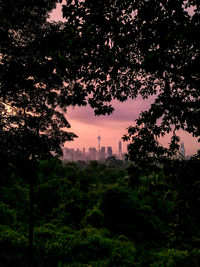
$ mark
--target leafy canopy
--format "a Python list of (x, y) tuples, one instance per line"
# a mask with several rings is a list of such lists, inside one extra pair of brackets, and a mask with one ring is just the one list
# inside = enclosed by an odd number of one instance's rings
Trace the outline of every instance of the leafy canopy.
[(60, 46), (56, 47), (55, 36), (60, 34), (61, 28), (61, 24), (51, 23), (47, 22), (48, 13), (55, 7), (56, 1), (14, 1), (11, 0), (2, 2), (0, 11), (1, 23), (2, 26), (0, 30), (2, 43), (1, 44), (0, 81), (1, 85), (0, 94), (0, 114), (1, 118), (0, 127), (0, 142), (3, 150), (12, 151), (21, 151), (23, 156), (47, 154), (51, 151), (61, 154), (60, 146), (67, 140), (71, 140), (76, 136), (72, 133), (66, 131), (70, 126), (63, 113), (63, 111), (60, 107), (60, 92), (64, 86), (63, 77), (57, 72), (55, 64), (56, 60), (59, 56), (58, 51)]
[[(0, 33), (2, 38), (1, 55), (1, 90), (0, 97), (1, 121), (0, 125), (2, 142), (10, 135), (20, 137), (24, 141), (22, 132), (26, 134), (26, 139), (33, 140), (30, 149), (39, 151), (42, 146), (47, 151), (52, 150), (59, 151), (59, 147), (64, 141), (73, 139), (74, 135), (61, 130), (70, 125), (60, 110), (65, 110), (68, 105), (84, 105), (88, 103), (95, 111), (96, 115), (110, 113), (114, 110), (110, 103), (114, 98), (124, 102), (128, 97), (135, 98), (140, 94), (144, 99), (153, 95), (155, 99), (149, 110), (141, 113), (134, 126), (130, 127), (123, 139), (133, 141), (129, 147), (130, 157), (145, 157), (151, 155), (170, 154), (171, 152), (159, 145), (158, 138), (168, 133), (173, 132), (170, 149), (173, 151), (177, 150), (179, 139), (176, 134), (176, 130), (183, 129), (197, 137), (200, 135), (199, 58), (200, 39), (199, 35), (200, 7), (199, 1), (195, 0), (158, 1), (154, 0), (143, 1), (117, 0), (86, 1), (70, 0), (63, 5), (64, 23), (50, 23), (46, 21), (48, 12), (56, 5), (55, 1), (18, 1), (2, 1), (1, 14), (1, 26)], [(12, 113), (8, 113), (7, 105), (12, 107)]]
[[(95, 110), (96, 115), (112, 112), (111, 100), (116, 99), (123, 101), (130, 97), (135, 98), (140, 94), (144, 99), (154, 95), (155, 99), (149, 110), (141, 113), (134, 127), (129, 127), (128, 132), (123, 139), (134, 142), (129, 146), (130, 157), (134, 157), (137, 153), (139, 158), (150, 154), (159, 155), (170, 154), (171, 152), (159, 145), (158, 138), (172, 132), (170, 151), (177, 151), (179, 139), (176, 133), (181, 128), (196, 137), (200, 136), (200, 112), (199, 81), (200, 77), (199, 58), (200, 39), (199, 35), (200, 25), (200, 3), (196, 0), (167, 0), (129, 1), (109, 0), (93, 1), (89, 0), (77, 1), (68, 1), (63, 6), (63, 16), (66, 20), (64, 31), (65, 44), (62, 50), (64, 65), (74, 66), (66, 75), (69, 79), (73, 76), (77, 91)], [(63, 95), (67, 100), (67, 96), (63, 91)]]

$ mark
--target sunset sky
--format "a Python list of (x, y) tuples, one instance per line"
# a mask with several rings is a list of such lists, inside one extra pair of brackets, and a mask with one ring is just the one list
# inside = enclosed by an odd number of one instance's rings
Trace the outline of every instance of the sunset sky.
[[(69, 142), (65, 143), (65, 147), (74, 148), (86, 148), (87, 151), (89, 147), (98, 147), (98, 143), (97, 138), (100, 133), (101, 139), (101, 145), (106, 147), (108, 146), (112, 146), (114, 152), (117, 152), (118, 147), (118, 143), (121, 138), (126, 132), (126, 128), (131, 125), (138, 116), (142, 110), (145, 110), (149, 108), (152, 101), (151, 99), (146, 100), (142, 100), (139, 96), (136, 100), (129, 100), (123, 103), (117, 102), (112, 102), (115, 109), (114, 114), (107, 116), (95, 116), (93, 110), (89, 107), (81, 107), (69, 108), (67, 112), (66, 116), (68, 120), (71, 125), (71, 131), (72, 131), (79, 136), (73, 142)], [(186, 154), (189, 155), (196, 153), (197, 150), (200, 149), (200, 143), (194, 138), (189, 134), (182, 131), (179, 133), (181, 138), (181, 142), (184, 142), (186, 150)], [(57, 21), (62, 19), (61, 11), (61, 4), (58, 4), (56, 9), (52, 13), (50, 19)], [(162, 139), (161, 143), (165, 145), (169, 143), (170, 138), (169, 136)], [(126, 151), (127, 142), (122, 144), (123, 151)]]
[[(74, 148), (78, 148), (82, 149), (84, 146), (87, 150), (89, 146), (90, 147), (96, 147), (97, 149), (98, 143), (97, 139), (99, 132), (102, 139), (100, 144), (103, 146), (112, 146), (114, 151), (117, 152), (118, 147), (118, 143), (121, 138), (126, 132), (126, 128), (132, 124), (142, 110), (147, 109), (150, 105), (151, 100), (143, 100), (139, 97), (135, 100), (129, 100), (123, 103), (117, 102), (117, 101), (113, 103), (115, 110), (113, 114), (108, 116), (95, 116), (93, 110), (89, 107), (81, 107), (69, 108), (66, 116), (69, 121), (71, 125), (71, 130), (79, 136), (79, 138), (77, 138), (72, 142), (67, 142), (64, 147)], [(200, 144), (191, 135), (183, 131), (179, 133), (181, 138), (181, 142), (184, 142), (186, 150), (186, 154), (189, 155), (196, 153), (197, 149), (200, 149)], [(161, 140), (162, 144), (167, 146), (170, 140), (170, 136), (167, 136)], [(126, 149), (127, 143), (124, 142), (122, 145), (124, 152)]]

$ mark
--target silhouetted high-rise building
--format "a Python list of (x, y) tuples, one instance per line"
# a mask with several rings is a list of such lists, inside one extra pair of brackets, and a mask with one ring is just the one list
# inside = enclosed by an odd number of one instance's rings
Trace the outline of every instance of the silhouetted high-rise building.
[(105, 153), (106, 155), (105, 151), (106, 153), (105, 148), (106, 147), (101, 147), (99, 160), (101, 161), (105, 161), (105, 155), (106, 157)]
[(121, 141), (119, 141), (118, 154), (119, 159), (122, 159), (122, 145)]
[(64, 148), (63, 149), (63, 159), (69, 161), (74, 161), (75, 159), (75, 153), (74, 149)]
[(181, 143), (180, 149), (180, 153), (183, 158), (185, 158), (185, 150), (184, 143)]
[(86, 159), (86, 155), (85, 148), (83, 148), (83, 152), (82, 159), (83, 160), (85, 161)]
[(74, 161), (78, 161), (82, 160), (82, 153), (78, 148), (74, 153)]
[(112, 147), (107, 147), (107, 157), (111, 157), (112, 155)]
[(68, 150), (69, 149), (64, 147), (63, 150), (63, 159), (66, 159)]
[(90, 147), (89, 150), (89, 160), (97, 160), (97, 151), (95, 147)]

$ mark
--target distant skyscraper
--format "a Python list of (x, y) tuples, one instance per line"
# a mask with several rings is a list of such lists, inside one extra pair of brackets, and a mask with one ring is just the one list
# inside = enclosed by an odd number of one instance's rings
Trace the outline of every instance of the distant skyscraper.
[(99, 158), (100, 161), (105, 161), (105, 147), (101, 147)]
[(100, 143), (101, 139), (100, 135), (97, 137), (98, 141), (98, 160), (100, 160), (100, 148), (101, 150)]
[(63, 159), (66, 159), (67, 158), (68, 148), (63, 148)]
[(86, 159), (86, 155), (85, 148), (83, 148), (83, 152), (82, 159), (83, 160), (85, 161)]
[(112, 155), (112, 147), (107, 147), (107, 157), (111, 157)]
[(74, 153), (74, 161), (76, 162), (82, 160), (82, 153), (78, 148)]
[(90, 147), (89, 150), (89, 160), (97, 160), (97, 151), (95, 147)]
[(74, 161), (75, 159), (75, 153), (74, 149), (64, 148), (63, 149), (63, 159), (69, 161)]
[(180, 153), (183, 158), (185, 158), (185, 150), (184, 143), (181, 143), (180, 149)]
[(122, 145), (121, 141), (119, 141), (119, 145), (118, 154), (119, 159), (122, 159)]

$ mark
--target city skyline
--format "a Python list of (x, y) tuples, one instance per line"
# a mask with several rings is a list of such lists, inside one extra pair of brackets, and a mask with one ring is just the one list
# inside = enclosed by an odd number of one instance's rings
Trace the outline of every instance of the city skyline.
[[(125, 154), (122, 149), (122, 144), (120, 140), (118, 143), (118, 151), (114, 152), (112, 148), (112, 146), (104, 147), (106, 146), (100, 146), (100, 142), (101, 138), (102, 137), (98, 136), (98, 148), (94, 147), (90, 147), (86, 149), (85, 147), (81, 149), (82, 148), (75, 148), (77, 149), (65, 147), (63, 149), (63, 153), (62, 160), (78, 162), (76, 161), (90, 161), (94, 160), (96, 161), (105, 162), (107, 158), (109, 158), (113, 156), (117, 159), (120, 160), (124, 160), (125, 158)], [(180, 159), (186, 159), (186, 160), (190, 159), (190, 155), (187, 155), (186, 152), (185, 147), (183, 142), (182, 142), (179, 149), (179, 153), (177, 153), (176, 157)]]
[(63, 155), (62, 159), (68, 161), (76, 161), (74, 162), (81, 161), (89, 161), (94, 160), (102, 162), (105, 162), (106, 159), (111, 157), (113, 156), (117, 159), (123, 160), (124, 158), (125, 153), (123, 153), (122, 148), (121, 141), (119, 141), (118, 148), (118, 152), (116, 153), (113, 152), (112, 146), (104, 147), (106, 146), (100, 146), (100, 141), (99, 137), (101, 136), (98, 136), (98, 148), (94, 147), (90, 147), (86, 149), (87, 148), (81, 148), (83, 149), (77, 148), (77, 149), (65, 147), (63, 149)]
[[(127, 151), (127, 142), (123, 142), (118, 133), (114, 136), (112, 136), (112, 131), (108, 134), (102, 135), (99, 134), (99, 130), (96, 130), (97, 133), (95, 137), (94, 129), (92, 129), (92, 134), (87, 136), (87, 132), (84, 130), (87, 129), (87, 125), (86, 128), (82, 129), (84, 128), (78, 130), (77, 132), (78, 129), (73, 129), (76, 130), (72, 132), (75, 132), (78, 136), (78, 138), (75, 138), (74, 141), (70, 141), (65, 143), (64, 148), (77, 149), (83, 150), (84, 149), (88, 150), (91, 147), (95, 147), (97, 151), (102, 147), (112, 147), (113, 154), (114, 153), (118, 155), (119, 151), (119, 142), (121, 142), (122, 152), (122, 153), (126, 153)], [(113, 139), (109, 139), (111, 135)], [(78, 132), (81, 134), (80, 135), (76, 133)], [(74, 125), (77, 126), (76, 122)]]
[[(75, 160), (74, 157), (80, 158), (78, 160), (98, 160), (103, 161), (107, 158), (113, 156), (114, 156), (119, 159), (123, 159), (124, 154), (126, 154), (126, 151), (123, 151), (122, 146), (121, 140), (118, 141), (118, 151), (114, 151), (112, 147), (113, 146), (105, 146), (100, 143), (101, 138), (99, 135), (97, 138), (98, 142), (96, 146), (85, 147), (81, 148), (80, 147), (76, 148), (72, 147), (66, 147), (66, 145), (63, 149), (63, 159), (67, 159), (72, 161), (77, 161), (77, 159)], [(73, 154), (73, 156), (71, 155), (68, 157), (67, 153), (68, 154)]]
[[(134, 124), (134, 120), (138, 117), (142, 109), (148, 109), (151, 103), (151, 99), (143, 100), (139, 97), (134, 100), (129, 100), (126, 102), (122, 103), (115, 101), (113, 103), (115, 110), (112, 115), (99, 116), (95, 116), (93, 110), (89, 107), (69, 107), (66, 116), (71, 126), (70, 132), (71, 131), (78, 135), (78, 138), (75, 138), (74, 141), (65, 143), (65, 147), (74, 148), (86, 148), (91, 146), (98, 148), (98, 142), (97, 138), (100, 133), (101, 139), (101, 143), (106, 147), (111, 145), (115, 154), (118, 150), (118, 143), (120, 139), (122, 141), (123, 151), (126, 152), (127, 148), (127, 142), (123, 142), (121, 138), (126, 132), (127, 127)], [(184, 142), (185, 147), (187, 155), (191, 155), (195, 154), (200, 147), (200, 143), (198, 143), (197, 138), (193, 138), (192, 135), (184, 131), (179, 131), (178, 134), (180, 137), (180, 143)], [(170, 141), (170, 135), (166, 135), (164, 138), (160, 139), (160, 143), (167, 147)]]

